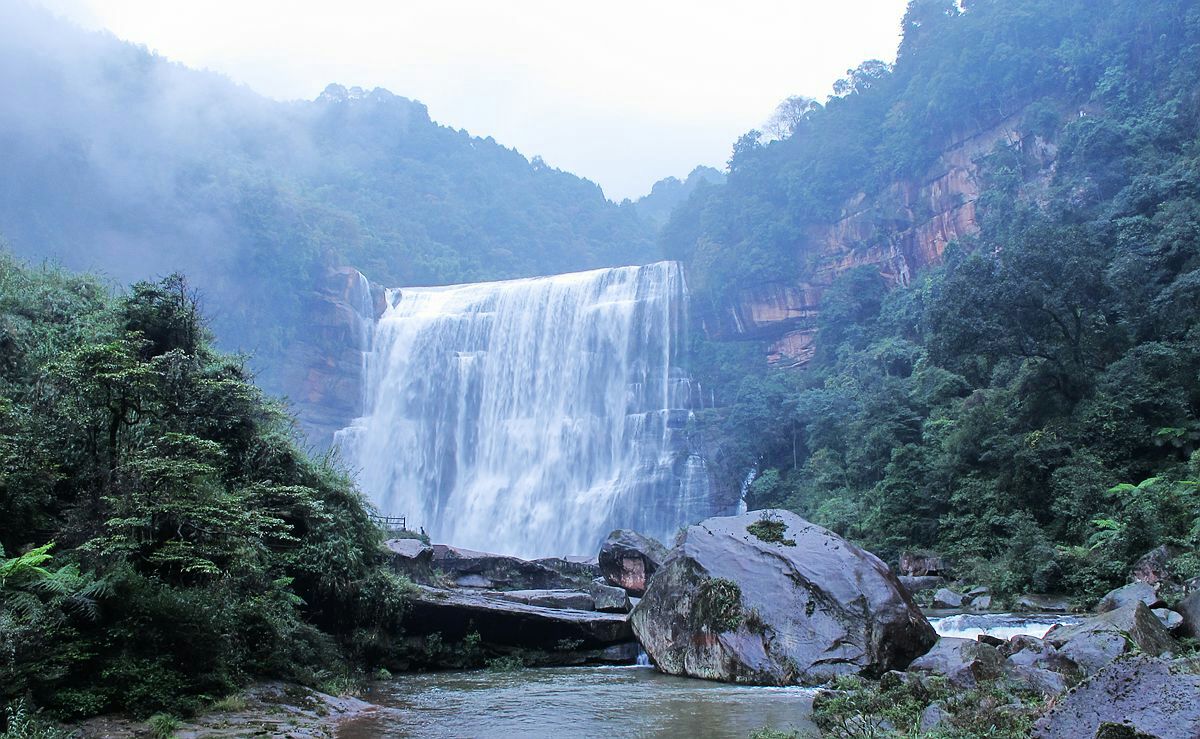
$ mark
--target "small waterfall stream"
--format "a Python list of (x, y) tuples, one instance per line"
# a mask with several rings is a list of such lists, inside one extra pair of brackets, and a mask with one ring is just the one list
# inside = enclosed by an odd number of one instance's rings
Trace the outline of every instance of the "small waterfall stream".
[(686, 430), (694, 388), (682, 368), (687, 292), (679, 265), (664, 263), (501, 282), (389, 290), (366, 357), (366, 414), (337, 434), (337, 443), (365, 490), (384, 514), (405, 516), (440, 542), (525, 556), (592, 554), (610, 529), (627, 526), (668, 540), (681, 524), (711, 515), (707, 473), (702, 459), (689, 447)]

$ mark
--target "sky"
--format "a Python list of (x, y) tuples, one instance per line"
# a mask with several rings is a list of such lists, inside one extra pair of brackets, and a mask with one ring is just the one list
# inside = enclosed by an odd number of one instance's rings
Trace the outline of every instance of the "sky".
[(102, 28), (189, 66), (220, 72), (262, 94), (281, 100), (314, 98), (331, 82), (370, 89), (378, 86), (426, 104), (434, 121), (484, 136), (600, 184), (610, 199), (637, 198), (664, 176), (682, 177), (701, 163), (723, 169), (736, 137), (766, 121), (777, 104), (791, 94), (826, 99), (835, 81), (866, 59), (894, 60), (906, 0), (425, 0), (46, 0), (42, 4), (87, 28)]

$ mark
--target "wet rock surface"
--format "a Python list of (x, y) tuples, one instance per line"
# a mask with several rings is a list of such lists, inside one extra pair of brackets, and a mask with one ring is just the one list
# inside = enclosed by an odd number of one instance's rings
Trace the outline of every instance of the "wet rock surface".
[[(828, 531), (784, 510), (710, 519), (686, 530), (631, 615), (634, 630), (654, 664), (667, 673), (727, 681), (766, 684), (818, 684), (840, 674), (878, 675), (891, 669), (902, 669), (934, 645), (936, 634), (883, 561)], [(759, 538), (747, 528), (767, 519), (777, 522), (775, 540)]]

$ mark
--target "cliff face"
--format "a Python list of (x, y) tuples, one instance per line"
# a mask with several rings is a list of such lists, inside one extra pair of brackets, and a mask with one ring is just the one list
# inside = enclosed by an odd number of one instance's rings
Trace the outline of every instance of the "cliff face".
[(289, 347), (283, 364), (282, 383), (309, 443), (320, 450), (331, 447), (334, 433), (362, 413), (363, 393), (363, 355), (369, 350), (374, 321), (383, 311), (383, 290), (370, 284), (361, 273), (349, 266), (327, 270), (311, 292), (303, 297), (303, 332)]
[(842, 272), (865, 266), (876, 268), (892, 285), (907, 285), (918, 271), (940, 263), (948, 243), (978, 233), (976, 205), (982, 190), (981, 163), (999, 144), (1016, 148), (1030, 170), (1043, 179), (1053, 170), (1056, 148), (1038, 137), (1023, 135), (1018, 129), (1019, 113), (990, 129), (955, 139), (921, 181), (898, 181), (873, 198), (861, 193), (843, 207), (843, 216), (834, 223), (810, 229), (804, 240), (796, 245), (796, 262), (811, 265), (799, 281), (762, 284), (741, 291), (716, 314), (701, 318), (706, 333), (713, 339), (769, 339), (768, 362), (793, 367), (811, 360), (822, 294)]

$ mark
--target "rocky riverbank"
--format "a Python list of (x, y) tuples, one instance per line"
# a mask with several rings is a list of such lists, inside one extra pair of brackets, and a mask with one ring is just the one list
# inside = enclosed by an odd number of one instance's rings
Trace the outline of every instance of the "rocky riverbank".
[[(999, 601), (983, 588), (954, 589), (944, 562), (935, 557), (908, 560), (908, 575), (898, 578), (883, 561), (832, 533), (785, 511), (766, 511), (706, 520), (681, 532), (671, 548), (630, 531), (613, 531), (595, 560), (547, 559), (532, 561), (410, 540), (389, 541), (395, 568), (418, 583), (406, 628), (416, 652), (451, 643), (468, 644), (484, 660), (506, 658), (525, 665), (632, 664), (641, 646), (658, 669), (669, 674), (748, 684), (827, 686), (815, 702), (817, 722), (846, 721), (882, 729), (894, 725), (901, 705), (923, 729), (969, 730), (978, 721), (1009, 727), (996, 736), (1097, 736), (1105, 724), (1122, 723), (1159, 739), (1200, 736), (1198, 662), (1182, 656), (1200, 618), (1200, 590), (1165, 579), (1151, 552), (1131, 576), (1132, 582), (1101, 599), (1091, 616), (1078, 616), (1043, 635), (938, 637), (914, 600), (965, 614), (989, 610)], [(1067, 612), (1070, 602), (1050, 596), (1029, 596), (1007, 603), (1028, 610)]]
[(232, 739), (249, 736), (284, 737), (295, 739), (332, 739), (343, 722), (361, 718), (379, 710), (378, 706), (353, 697), (340, 697), (288, 683), (272, 682), (256, 685), (237, 695), (219, 702), (210, 709), (185, 722), (174, 721), (165, 718), (146, 721), (109, 717), (91, 719), (72, 728), (75, 737), (82, 739), (138, 739), (166, 735), (181, 739)]

